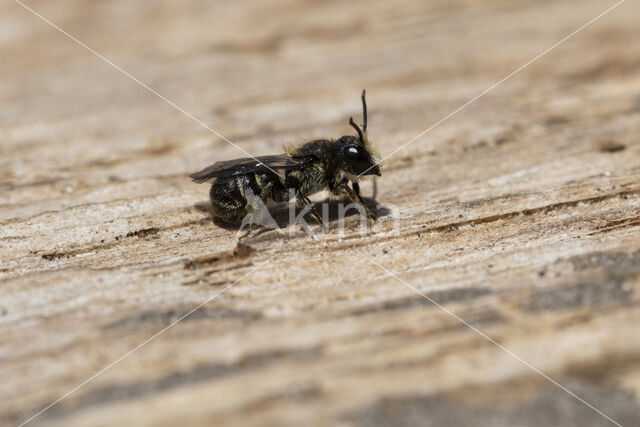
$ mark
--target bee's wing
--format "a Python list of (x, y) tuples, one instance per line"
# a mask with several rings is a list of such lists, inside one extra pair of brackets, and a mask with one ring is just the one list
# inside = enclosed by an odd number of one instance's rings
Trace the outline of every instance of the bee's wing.
[(284, 153), (280, 155), (274, 155), (262, 156), (254, 158), (243, 158), (217, 162), (198, 172), (191, 174), (190, 177), (193, 181), (199, 183), (210, 182), (217, 178), (244, 175), (255, 172), (261, 172), (265, 173), (280, 170), (284, 170), (301, 169), (309, 163), (306, 158), (299, 159), (293, 158)]

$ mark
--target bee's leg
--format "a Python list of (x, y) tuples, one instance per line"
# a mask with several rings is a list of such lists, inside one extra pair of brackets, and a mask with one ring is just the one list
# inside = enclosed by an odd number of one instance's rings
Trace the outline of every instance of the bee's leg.
[(313, 204), (307, 197), (295, 188), (287, 188), (276, 185), (273, 190), (272, 197), (276, 202), (282, 202), (289, 201), (292, 197), (296, 197), (296, 205), (301, 208), (309, 209), (309, 213), (315, 221), (322, 225), (323, 231), (327, 231), (327, 227), (322, 220), (322, 218), (318, 213)]
[(251, 235), (251, 233), (257, 230), (258, 230), (259, 226), (255, 224), (249, 224), (245, 226), (246, 230), (242, 235), (238, 237), (238, 240), (241, 240), (247, 238)]
[(352, 188), (356, 196), (360, 197), (360, 188), (358, 183), (356, 182), (352, 182)]
[(327, 232), (327, 228), (321, 217), (317, 211), (312, 201), (305, 195), (300, 192), (298, 192), (296, 196), (300, 203), (300, 204), (304, 203), (306, 205), (300, 206), (305, 208), (309, 207), (309, 213), (316, 222), (322, 226), (323, 231)]
[(353, 191), (356, 196), (358, 201), (366, 210), (368, 215), (371, 219), (375, 220), (377, 219), (377, 215), (372, 212), (368, 207), (362, 198), (360, 194), (360, 188), (358, 183), (356, 182), (352, 182), (352, 185)]
[(336, 188), (345, 193), (352, 203), (362, 206), (368, 218), (376, 221), (377, 217), (369, 208), (364, 202), (361, 197), (359, 193), (360, 193), (359, 185), (354, 182), (353, 185), (353, 189), (348, 185), (348, 181), (344, 180)]
[(270, 231), (272, 231), (270, 228), (262, 227), (258, 225), (255, 224), (251, 225), (247, 225), (245, 233), (238, 237), (238, 241), (240, 241), (249, 237), (253, 237), (254, 238)]

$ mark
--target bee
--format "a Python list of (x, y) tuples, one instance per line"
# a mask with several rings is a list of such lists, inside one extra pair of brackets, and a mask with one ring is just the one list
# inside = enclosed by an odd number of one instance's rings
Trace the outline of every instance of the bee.
[(368, 139), (367, 130), (367, 117), (366, 94), (364, 89), (361, 95), (363, 114), (362, 129), (349, 117), (349, 123), (355, 130), (358, 136), (344, 135), (337, 139), (316, 139), (286, 147), (284, 154), (245, 158), (217, 162), (198, 172), (191, 174), (190, 178), (197, 183), (211, 182), (210, 199), (214, 217), (231, 224), (240, 224), (246, 216), (255, 213), (257, 207), (256, 198), (248, 195), (256, 196), (265, 204), (270, 200), (277, 202), (286, 202), (295, 196), (297, 207), (304, 207), (318, 223), (324, 226), (320, 216), (308, 196), (318, 192), (327, 190), (334, 196), (346, 195), (350, 201), (363, 209), (369, 219), (375, 220), (376, 216), (363, 201), (360, 195), (359, 179), (367, 174), (381, 176), (380, 157)]

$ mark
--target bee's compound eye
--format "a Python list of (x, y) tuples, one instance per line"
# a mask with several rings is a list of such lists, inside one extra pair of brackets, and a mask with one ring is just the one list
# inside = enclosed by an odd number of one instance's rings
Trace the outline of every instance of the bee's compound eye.
[(351, 158), (355, 158), (359, 157), (360, 153), (360, 151), (357, 147), (351, 146), (350, 146), (345, 149), (345, 153), (347, 157)]

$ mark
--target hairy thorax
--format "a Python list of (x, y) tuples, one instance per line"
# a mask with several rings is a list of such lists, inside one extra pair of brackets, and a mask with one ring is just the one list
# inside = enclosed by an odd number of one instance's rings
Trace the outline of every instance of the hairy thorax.
[(318, 164), (302, 170), (291, 171), (286, 175), (285, 182), (285, 187), (296, 187), (302, 194), (309, 195), (328, 189), (329, 185), (329, 181), (326, 175), (326, 172), (321, 164)]

